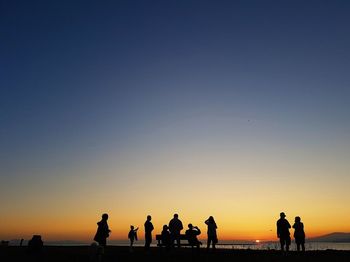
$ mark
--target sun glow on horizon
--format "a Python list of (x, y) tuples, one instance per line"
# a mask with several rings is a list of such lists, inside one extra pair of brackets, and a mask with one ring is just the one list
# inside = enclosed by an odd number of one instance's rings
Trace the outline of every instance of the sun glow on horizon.
[(348, 0), (341, 4), (325, 1), (314, 9), (314, 1), (254, 1), (247, 1), (115, 1), (47, 1), (43, 4), (36, 4), (31, 1), (8, 1), (1, 6), (1, 31), (6, 37), (2, 42), (0, 104), (0, 202), (1, 212), (0, 239), (29, 238), (34, 234), (41, 234), (44, 240), (92, 240), (102, 213), (108, 213), (112, 240), (126, 240), (131, 224), (139, 228), (139, 238), (143, 240), (146, 216), (150, 214), (155, 228), (153, 235), (160, 233), (163, 225), (168, 224), (174, 213), (178, 213), (185, 229), (190, 222), (202, 229), (201, 240), (207, 237), (205, 221), (210, 215), (216, 219), (219, 240), (248, 240), (257, 243), (276, 239), (276, 221), (282, 211), (292, 226), (297, 215), (301, 217), (307, 238), (335, 232), (350, 232), (350, 120), (350, 78), (349, 69), (350, 45)]

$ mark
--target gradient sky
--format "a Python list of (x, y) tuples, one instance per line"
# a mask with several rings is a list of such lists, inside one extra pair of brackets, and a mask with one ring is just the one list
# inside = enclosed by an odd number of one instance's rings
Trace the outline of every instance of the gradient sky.
[(158, 233), (177, 211), (185, 224), (192, 222), (205, 230), (204, 220), (211, 214), (216, 218), (220, 239), (276, 239), (275, 221), (283, 210), (291, 223), (296, 215), (302, 216), (308, 237), (336, 231), (350, 231), (350, 15), (349, 1), (65, 1), (7, 1), (0, 4), (0, 121), (0, 196), (1, 216), (0, 239), (28, 238), (35, 233), (43, 235), (44, 240), (71, 239), (91, 241), (101, 214), (107, 211), (110, 215), (111, 239), (125, 239), (130, 224), (143, 227), (146, 215), (151, 214)]

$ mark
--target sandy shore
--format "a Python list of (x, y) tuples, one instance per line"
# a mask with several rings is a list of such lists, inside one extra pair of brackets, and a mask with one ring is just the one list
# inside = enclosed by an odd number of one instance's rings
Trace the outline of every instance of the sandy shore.
[[(103, 261), (179, 261), (183, 262), (190, 261), (213, 261), (217, 262), (226, 261), (237, 261), (248, 262), (255, 261), (259, 262), (286, 261), (303, 261), (307, 262), (314, 261), (325, 261), (336, 262), (343, 261), (350, 262), (350, 251), (337, 251), (333, 250), (321, 251), (307, 251), (303, 254), (299, 254), (295, 252), (291, 252), (287, 255), (282, 255), (279, 251), (269, 250), (271, 251), (251, 250), (227, 250), (219, 249), (214, 252), (207, 253), (205, 249), (201, 249), (199, 254), (188, 248), (184, 248), (170, 252), (161, 251), (157, 248), (152, 248), (149, 253), (145, 253), (143, 248), (135, 248), (133, 253), (130, 253), (127, 247), (110, 246), (112, 247), (107, 247), (103, 256)], [(96, 261), (96, 249), (89, 246), (64, 247), (46, 246), (39, 255), (28, 254), (27, 247), (10, 247), (0, 247), (0, 261), (4, 262), (11, 261), (56, 261), (65, 262)]]

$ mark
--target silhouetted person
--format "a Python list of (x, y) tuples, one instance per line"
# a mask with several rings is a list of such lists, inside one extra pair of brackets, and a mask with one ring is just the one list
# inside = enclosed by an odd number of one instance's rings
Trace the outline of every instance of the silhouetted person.
[(200, 229), (196, 226), (194, 226), (191, 224), (188, 225), (188, 230), (186, 230), (186, 237), (190, 245), (193, 247), (195, 246), (195, 247), (199, 248), (201, 243), (197, 238), (197, 236), (201, 234), (201, 233)]
[(42, 239), (40, 235), (33, 235), (32, 239), (28, 241), (28, 248), (30, 253), (32, 254), (36, 254), (40, 253), (43, 247), (43, 243)]
[(211, 243), (214, 250), (216, 245), (218, 241), (216, 229), (217, 229), (217, 226), (215, 221), (213, 217), (214, 216), (210, 216), (205, 222), (208, 228), (207, 229), (207, 233), (208, 237), (207, 242), (207, 250), (209, 250), (210, 246)]
[(170, 220), (169, 225), (170, 235), (171, 233), (172, 244), (172, 246), (175, 240), (176, 240), (178, 248), (179, 246), (180, 248), (180, 233), (183, 228), (183, 224), (182, 224), (181, 220), (178, 219), (178, 214), (174, 214), (174, 215), (173, 219)]
[(295, 228), (294, 235), (295, 240), (297, 247), (297, 251), (300, 251), (300, 245), (302, 249), (302, 251), (305, 251), (305, 237), (304, 226), (302, 222), (301, 223), (301, 219), (298, 215), (296, 218), (295, 216), (295, 222), (293, 226), (294, 230)]
[(169, 230), (169, 228), (166, 224), (165, 226), (164, 224), (163, 229), (161, 233), (162, 245), (166, 247), (167, 251), (171, 246), (171, 238)]
[(20, 242), (20, 246), (23, 246), (23, 243), (24, 239), (22, 238)]
[(150, 245), (152, 241), (152, 232), (154, 228), (152, 223), (151, 220), (152, 219), (150, 215), (149, 216), (148, 214), (147, 219), (144, 225), (145, 231), (145, 249), (147, 252), (150, 248)]
[(101, 246), (105, 247), (106, 245), (106, 241), (109, 236), (110, 232), (107, 221), (108, 219), (108, 214), (103, 214), (102, 217), (101, 221), (97, 222), (98, 227), (97, 230), (94, 240)]
[(282, 251), (284, 251), (284, 246), (286, 246), (286, 251), (289, 251), (289, 247), (291, 243), (290, 233), (289, 230), (291, 227), (291, 226), (287, 220), (285, 218), (286, 216), (284, 212), (281, 212), (280, 214), (280, 218), (277, 222), (277, 236), (280, 240), (281, 248)]
[(130, 228), (130, 230), (128, 234), (128, 237), (130, 241), (130, 252), (134, 251), (133, 250), (133, 246), (135, 239), (136, 241), (138, 240), (137, 235), (138, 228), (135, 229), (133, 225), (131, 225)]

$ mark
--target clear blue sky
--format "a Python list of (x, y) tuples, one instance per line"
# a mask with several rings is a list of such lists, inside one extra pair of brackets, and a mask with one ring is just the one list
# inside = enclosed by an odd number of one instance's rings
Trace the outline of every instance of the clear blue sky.
[[(122, 163), (126, 158), (136, 166), (141, 162), (156, 163), (168, 155), (170, 168), (177, 164), (170, 161), (172, 157), (210, 159), (220, 165), (225, 155), (242, 154), (252, 158), (251, 166), (260, 158), (284, 160), (291, 166), (308, 163), (324, 163), (335, 168), (341, 166), (343, 172), (321, 175), (325, 177), (335, 176), (334, 180), (343, 181), (349, 169), (350, 143), (350, 1), (251, 1), (1, 1), (0, 10), (1, 55), (0, 65), (0, 195), (15, 198), (14, 194), (29, 185), (35, 190), (40, 179), (52, 184), (50, 176), (59, 176), (61, 180), (69, 179), (72, 171), (64, 171), (85, 166), (95, 166), (112, 156), (116, 163)], [(134, 180), (148, 180), (141, 173)], [(198, 157), (198, 152), (206, 154), (204, 158)], [(24, 186), (20, 182), (24, 178), (28, 180)], [(122, 172), (115, 175), (125, 177)]]

